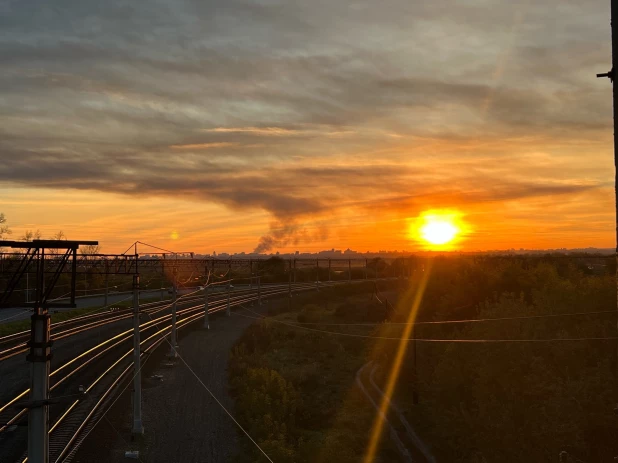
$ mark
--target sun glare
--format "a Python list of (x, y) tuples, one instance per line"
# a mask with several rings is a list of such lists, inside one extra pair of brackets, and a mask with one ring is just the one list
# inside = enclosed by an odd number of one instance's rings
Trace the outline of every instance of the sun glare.
[(432, 210), (423, 212), (415, 221), (410, 228), (410, 238), (423, 242), (428, 248), (444, 249), (449, 248), (458, 238), (465, 227), (461, 218), (462, 214), (458, 212), (449, 210)]
[(457, 234), (459, 230), (455, 224), (447, 220), (440, 218), (433, 218), (420, 229), (423, 239), (432, 244), (441, 245), (445, 244), (453, 240), (453, 239)]

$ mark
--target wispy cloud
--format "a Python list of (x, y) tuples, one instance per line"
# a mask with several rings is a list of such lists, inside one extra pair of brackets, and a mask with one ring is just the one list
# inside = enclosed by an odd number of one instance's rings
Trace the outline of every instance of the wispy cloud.
[(297, 130), (283, 128), (281, 127), (216, 127), (218, 128), (205, 129), (206, 132), (217, 133), (246, 133), (261, 136), (290, 136), (299, 134), (301, 132)]
[(224, 148), (236, 146), (240, 146), (238, 143), (226, 142), (213, 142), (211, 143), (203, 143), (187, 144), (171, 145), (170, 148), (177, 150), (205, 150), (219, 148)]

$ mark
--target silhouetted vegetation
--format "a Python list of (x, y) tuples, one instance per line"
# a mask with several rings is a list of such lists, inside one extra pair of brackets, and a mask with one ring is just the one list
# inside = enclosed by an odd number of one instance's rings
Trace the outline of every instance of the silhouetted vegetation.
[[(394, 399), (422, 438), (431, 446), (439, 462), (518, 462), (557, 461), (561, 451), (569, 452), (569, 461), (611, 461), (618, 450), (614, 437), (618, 423), (613, 411), (616, 395), (616, 304), (613, 259), (586, 256), (577, 258), (547, 255), (538, 257), (444, 258), (417, 262), (412, 277), (397, 299), (388, 295), (395, 308), (393, 312), (364, 296), (325, 305), (327, 296), (317, 302), (296, 304), (293, 313), (283, 313), (276, 318), (287, 323), (307, 323), (318, 332), (265, 320), (250, 328), (236, 348), (230, 364), (238, 409), (245, 414), (248, 402), (239, 396), (250, 394), (254, 369), (265, 369), (264, 378), (282, 377), (291, 404), (279, 407), (287, 416), (277, 417), (278, 429), (286, 432), (264, 437), (266, 443), (278, 442), (282, 461), (358, 461), (367, 444), (367, 430), (375, 414), (358, 394), (352, 376), (369, 359), (380, 365), (375, 380), (385, 385), (405, 325), (425, 275), (430, 274), (418, 311), (416, 321), (456, 320), (518, 317), (510, 320), (465, 323), (416, 325), (413, 335), (420, 339), (440, 339), (446, 342), (416, 342), (418, 367), (415, 371), (410, 348), (399, 372)], [(503, 340), (499, 342), (460, 343), (463, 339)], [(420, 405), (412, 405), (413, 388), (419, 389)], [(372, 339), (338, 336), (336, 332), (376, 337)], [(348, 323), (375, 321), (375, 326), (344, 325)], [(269, 414), (262, 406), (259, 413)], [(388, 315), (387, 323), (378, 323)]]
[[(233, 351), (230, 362), (231, 383), (239, 419), (270, 457), (276, 462), (357, 462), (365, 447), (373, 416), (372, 410), (354, 384), (356, 372), (365, 360), (365, 343), (360, 339), (335, 337), (311, 331), (303, 331), (267, 319), (250, 327), (245, 333)], [(380, 304), (369, 301), (369, 293), (357, 297), (333, 296), (360, 291), (357, 285), (301, 296), (290, 314), (285, 310), (275, 319), (288, 323), (342, 322), (341, 306), (347, 320), (364, 321), (371, 308), (379, 310)], [(259, 451), (247, 444), (241, 453), (240, 461), (261, 461)], [(393, 450), (387, 445), (382, 454), (390, 457), (379, 461), (392, 461)], [(328, 309), (324, 305), (328, 297), (330, 301)], [(354, 317), (353, 307), (360, 308)], [(366, 284), (365, 289), (371, 291), (371, 286)]]

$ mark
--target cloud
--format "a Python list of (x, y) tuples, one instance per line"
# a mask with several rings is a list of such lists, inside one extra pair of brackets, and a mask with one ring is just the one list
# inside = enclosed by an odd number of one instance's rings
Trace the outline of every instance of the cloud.
[(226, 148), (240, 145), (236, 143), (226, 142), (213, 142), (211, 143), (199, 143), (191, 144), (171, 145), (170, 148), (177, 150), (204, 150), (218, 148)]
[(320, 238), (303, 224), (370, 210), (405, 214), (426, 204), (506, 202), (558, 195), (574, 197), (606, 185), (612, 161), (602, 153), (610, 144), (611, 104), (608, 85), (590, 77), (608, 68), (607, 9), (568, 1), (471, 3), (388, 0), (351, 6), (344, 1), (300, 3), (278, 2), (264, 4), (230, 0), (206, 2), (179, 0), (151, 5), (108, 2), (104, 7), (89, 0), (78, 3), (66, 0), (53, 7), (38, 1), (12, 3), (2, 18), (0, 97), (0, 181), (6, 184), (42, 188), (112, 191), (129, 196), (167, 196), (222, 204), (234, 211), (253, 209), (268, 211), (274, 224), (258, 246), (269, 247)]
[(205, 129), (206, 132), (219, 133), (246, 133), (259, 136), (287, 136), (294, 135), (299, 133), (299, 131), (280, 127), (261, 127), (263, 128), (255, 127), (219, 127), (211, 129)]

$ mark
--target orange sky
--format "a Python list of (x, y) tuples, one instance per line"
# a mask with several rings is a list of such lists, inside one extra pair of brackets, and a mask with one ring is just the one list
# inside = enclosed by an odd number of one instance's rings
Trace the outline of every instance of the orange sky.
[(173, 7), (98, 8), (93, 1), (86, 19), (82, 10), (11, 5), (0, 50), (2, 64), (0, 104), (0, 207), (17, 239), (28, 229), (40, 229), (46, 238), (61, 229), (72, 239), (99, 239), (105, 252), (122, 252), (136, 239), (176, 250), (212, 252), (320, 250), (333, 248), (362, 250), (419, 250), (423, 245), (410, 237), (409, 227), (420, 214), (431, 209), (458, 209), (468, 226), (454, 248), (467, 250), (614, 246), (614, 214), (611, 85), (593, 75), (610, 67), (608, 6), (559, 1), (470, 3), (391, 0), (352, 6), (341, 1), (247, 5), (237, 0), (204, 2), (174, 0)]

